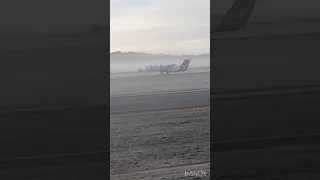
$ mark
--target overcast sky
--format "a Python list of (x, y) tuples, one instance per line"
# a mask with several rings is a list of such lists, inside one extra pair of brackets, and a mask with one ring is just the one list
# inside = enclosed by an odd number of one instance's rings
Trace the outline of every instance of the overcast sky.
[(110, 45), (111, 47), (111, 52), (116, 51), (135, 51), (152, 53), (189, 54), (210, 53), (210, 0), (111, 0), (111, 15), (110, 19), (111, 27), (110, 31), (111, 39)]

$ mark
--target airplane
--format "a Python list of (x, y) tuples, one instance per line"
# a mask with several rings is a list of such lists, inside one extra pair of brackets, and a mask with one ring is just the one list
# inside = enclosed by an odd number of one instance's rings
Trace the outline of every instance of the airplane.
[(161, 65), (146, 66), (144, 70), (140, 69), (139, 68), (139, 72), (145, 71), (150, 72), (160, 72), (160, 74), (163, 74), (163, 72), (167, 72), (165, 73), (168, 74), (174, 72), (182, 72), (187, 70), (189, 65), (191, 61), (191, 59), (185, 59), (181, 65), (180, 66), (176, 66), (176, 64), (164, 65), (161, 64)]

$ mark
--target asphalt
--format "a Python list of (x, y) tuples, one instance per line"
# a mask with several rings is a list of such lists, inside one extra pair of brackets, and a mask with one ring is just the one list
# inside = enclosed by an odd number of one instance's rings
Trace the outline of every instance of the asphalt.
[(210, 106), (210, 94), (209, 90), (204, 90), (202, 91), (195, 91), (178, 93), (165, 93), (149, 95), (141, 96), (137, 96), (119, 97), (110, 99), (110, 113), (113, 114), (134, 113), (139, 112), (151, 112), (157, 110), (172, 109), (190, 107)]
[[(211, 124), (212, 142), (229, 141), (235, 141), (249, 139), (270, 138), (286, 136), (307, 135), (320, 133), (320, 114), (319, 110), (320, 104), (320, 93), (314, 92), (303, 94), (284, 94), (276, 95), (247, 97), (235, 96), (235, 98), (229, 97), (225, 99), (211, 99)], [(111, 114), (120, 114), (138, 112), (152, 112), (156, 110), (170, 109), (188, 107), (197, 107), (209, 105), (209, 91), (193, 92), (154, 95), (111, 98)]]
[[(148, 76), (151, 76), (160, 75), (159, 72), (139, 72), (135, 71), (133, 72), (124, 72), (114, 73), (110, 73), (110, 78), (112, 79), (114, 78), (129, 77)], [(184, 72), (180, 72), (177, 74), (186, 74), (197, 73), (210, 72), (210, 67), (204, 67), (200, 68), (190, 68), (186, 71)]]
[[(211, 116), (212, 132), (218, 136), (213, 136), (213, 140), (220, 141), (229, 141), (245, 138), (255, 138), (303, 134), (316, 133), (320, 132), (318, 127), (320, 124), (320, 114), (319, 110), (320, 102), (320, 93), (314, 92), (303, 94), (287, 94), (264, 96), (260, 96), (241, 98), (215, 99), (211, 99)], [(209, 105), (209, 91), (196, 91), (190, 92), (166, 94), (139, 96), (112, 98), (110, 102), (111, 107), (110, 112), (115, 114), (138, 111), (142, 111), (146, 112), (158, 109), (176, 108)]]
[(161, 75), (158, 73), (147, 73), (123, 74), (120, 76), (111, 76), (110, 81), (110, 97), (116, 97), (130, 95), (143, 95), (153, 93), (164, 93), (169, 91), (172, 92), (199, 89), (210, 89), (210, 72), (202, 70), (198, 72), (189, 72), (189, 71), (178, 73), (166, 75)]
[[(14, 157), (59, 154), (65, 153), (102, 151), (109, 149), (108, 144), (105, 139), (109, 134), (109, 107), (93, 108), (80, 109), (37, 112), (26, 112), (2, 114), (0, 118), (0, 142), (2, 146), (7, 148), (1, 148), (0, 159)], [(211, 124), (211, 142), (230, 141), (249, 139), (264, 138), (295, 135), (304, 135), (320, 133), (320, 114), (319, 110), (320, 104), (320, 93), (309, 93), (307, 94), (275, 95), (271, 96), (244, 98), (211, 99)], [(156, 110), (189, 107), (208, 106), (210, 102), (210, 95), (208, 90), (198, 91), (188, 90), (188, 87), (194, 87), (199, 81), (190, 79), (193, 77), (200, 79), (204, 76), (204, 80), (199, 83), (205, 86), (198, 87), (199, 89), (204, 88), (209, 84), (209, 73), (193, 73), (188, 75), (184, 74), (165, 76), (153, 76), (161, 81), (163, 86), (170, 86), (171, 80), (185, 83), (189, 82), (188, 86), (183, 86), (182, 90), (189, 91), (181, 93), (177, 92), (167, 93), (164, 92), (156, 95), (129, 96), (115, 97), (110, 98), (110, 110), (111, 114), (119, 114), (137, 112), (152, 112)], [(148, 88), (148, 85), (138, 87), (136, 83), (130, 81), (132, 77), (127, 78), (117, 78), (123, 81), (128, 81), (127, 86), (121, 88), (130, 88), (131, 85), (136, 87), (136, 94), (141, 90), (151, 94), (156, 85), (149, 76), (149, 83), (152, 83), (152, 88)], [(139, 82), (143, 82), (148, 76), (143, 76), (138, 78)]]
[[(108, 137), (109, 126), (106, 119), (109, 119), (108, 107), (94, 108), (92, 108), (63, 111), (32, 112), (10, 113), (1, 115), (0, 128), (1, 135), (0, 140), (2, 147), (0, 159), (4, 158), (22, 156), (45, 155), (58, 153), (85, 152), (99, 151), (108, 149), (108, 145), (103, 137)], [(310, 93), (308, 94), (282, 95), (280, 96), (275, 95), (271, 96), (245, 98), (211, 99), (211, 132), (211, 142), (228, 141), (233, 141), (246, 139), (265, 138), (282, 136), (301, 135), (320, 133), (320, 114), (319, 110), (320, 104), (320, 93)], [(142, 109), (148, 112), (152, 112), (152, 109), (167, 108), (182, 106), (195, 106), (209, 104), (209, 92), (190, 92), (186, 93), (181, 93), (157, 95), (133, 97), (111, 98), (111, 114), (120, 111), (128, 111), (136, 109)]]

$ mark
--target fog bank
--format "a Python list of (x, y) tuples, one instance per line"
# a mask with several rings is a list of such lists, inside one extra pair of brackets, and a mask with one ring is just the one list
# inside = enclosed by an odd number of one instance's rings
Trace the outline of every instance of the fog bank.
[(189, 68), (210, 67), (210, 55), (208, 54), (196, 55), (175, 55), (157, 54), (135, 53), (130, 53), (132, 52), (126, 53), (116, 52), (110, 54), (110, 73), (127, 72), (138, 71), (139, 68), (143, 68), (146, 66), (154, 65), (155, 64), (159, 65), (161, 64), (165, 65), (166, 64), (176, 64), (177, 66), (181, 65), (184, 59), (192, 59)]

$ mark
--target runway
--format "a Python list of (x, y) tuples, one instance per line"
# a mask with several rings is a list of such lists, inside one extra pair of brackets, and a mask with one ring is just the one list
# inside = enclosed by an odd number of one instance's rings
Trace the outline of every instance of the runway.
[[(113, 113), (118, 108), (130, 112), (115, 113), (111, 115), (111, 172), (113, 179), (129, 179), (133, 177), (149, 179), (154, 176), (158, 179), (171, 177), (182, 178), (187, 165), (200, 164), (199, 168), (209, 161), (209, 153), (206, 149), (210, 143), (210, 147), (216, 159), (219, 153), (214, 152), (220, 149), (218, 142), (234, 142), (243, 140), (292, 136), (297, 135), (308, 135), (319, 133), (320, 117), (318, 110), (320, 103), (320, 93), (302, 94), (259, 96), (235, 98), (229, 97), (225, 99), (211, 99), (211, 108), (181, 108), (174, 110), (159, 110), (164, 106), (177, 105), (196, 106), (199, 98), (202, 102), (208, 102), (209, 92), (194, 92), (138, 96), (112, 98), (117, 104), (113, 108)], [(286, 142), (277, 146), (296, 145), (296, 141)], [(146, 110), (139, 113), (128, 110), (140, 108)], [(310, 141), (302, 138), (298, 144)], [(166, 174), (158, 173), (167, 167)], [(230, 145), (228, 150), (234, 150), (236, 146)], [(265, 144), (266, 148), (273, 147), (273, 144)]]
[[(275, 94), (266, 97), (260, 96), (256, 96), (248, 98), (243, 98), (225, 99), (211, 99), (211, 131), (214, 135), (212, 141), (234, 141), (246, 139), (266, 138), (282, 136), (301, 135), (319, 133), (320, 121), (320, 113), (317, 112), (320, 105), (320, 93), (311, 92), (304, 94), (301, 91), (300, 94), (282, 95)], [(133, 77), (119, 77), (112, 80), (115, 86), (111, 87), (114, 97), (111, 94), (110, 107), (111, 114), (115, 114), (141, 112), (150, 112), (170, 109), (183, 109), (183, 107), (202, 107), (210, 104), (210, 96), (208, 88), (209, 88), (210, 72), (198, 72), (200, 73), (181, 74), (177, 74), (170, 76), (162, 75), (157, 75)]]
[[(119, 72), (117, 73), (110, 73), (110, 77), (112, 78), (123, 77), (128, 77), (145, 76), (149, 76), (160, 75), (160, 73), (158, 72)], [(189, 69), (185, 72), (178, 72), (178, 74), (184, 74), (197, 73), (206, 72), (210, 72), (210, 67), (203, 67), (201, 68), (195, 68)], [(175, 74), (177, 73), (173, 73), (171, 74)]]
[(158, 73), (150, 73), (122, 74), (119, 76), (111, 77), (110, 91), (111, 95), (110, 104), (110, 110), (111, 114), (117, 114), (135, 112), (144, 112), (174, 108), (198, 106), (209, 106), (210, 101), (209, 87), (210, 89), (210, 74), (208, 70), (200, 69), (196, 71), (187, 72), (165, 75), (161, 75)]
[(210, 118), (210, 90), (210, 75), (209, 71), (199, 70), (195, 72), (188, 72), (165, 75), (161, 75), (158, 73), (143, 73), (119, 74), (115, 76), (111, 76), (110, 121), (110, 165), (111, 179), (173, 179), (179, 179), (184, 178), (184, 171), (193, 168), (200, 168), (205, 171), (209, 172), (210, 147)]
[[(247, 139), (266, 138), (297, 135), (305, 135), (319, 133), (320, 121), (320, 115), (318, 108), (320, 105), (320, 93), (310, 93), (306, 94), (276, 95), (264, 97), (256, 96), (256, 97), (228, 99), (211, 99), (211, 131), (214, 135), (211, 142), (226, 141), (234, 141)], [(170, 109), (188, 107), (193, 107), (209, 105), (209, 91), (195, 92), (155, 95), (113, 98), (111, 100), (111, 114), (115, 114), (139, 112), (152, 112), (156, 110)]]
[(110, 113), (113, 114), (134, 113), (139, 112), (147, 112), (159, 110), (170, 109), (182, 108), (189, 107), (208, 107), (210, 104), (210, 94), (209, 90), (203, 90), (199, 91), (192, 91), (179, 93), (165, 94), (167, 93), (153, 95), (124, 97), (112, 98), (110, 100)]
[[(211, 99), (211, 134), (213, 134), (211, 141), (233, 141), (246, 139), (305, 134), (310, 134), (319, 133), (320, 121), (320, 115), (319, 111), (320, 101), (320, 93), (311, 93), (307, 94), (303, 94), (262, 97), (241, 98), (233, 99)], [(109, 129), (102, 123), (109, 118), (108, 107), (98, 109), (92, 108), (64, 111), (26, 112), (7, 114), (1, 115), (1, 143), (8, 148), (1, 150), (4, 157), (12, 156), (31, 155), (34, 153), (43, 155), (53, 153), (72, 152), (76, 150), (95, 151), (107, 148), (107, 145), (99, 144), (104, 141), (102, 137)], [(122, 111), (129, 115), (134, 110), (142, 110), (142, 112), (152, 112), (156, 109), (167, 109), (178, 107), (182, 110), (184, 106), (190, 106), (209, 105), (209, 91), (202, 91), (142, 96), (111, 98), (111, 113), (116, 114)], [(85, 138), (91, 146), (82, 147)], [(47, 147), (42, 147), (44, 141), (48, 143)], [(88, 136), (97, 140), (93, 143)], [(101, 137), (99, 142), (97, 137)], [(33, 151), (37, 148), (37, 152)]]
[[(211, 112), (207, 109), (200, 112), (194, 111), (190, 108), (186, 109), (182, 107), (209, 105), (210, 100), (208, 88), (210, 80), (209, 73), (202, 72), (198, 73), (146, 76), (113, 78), (113, 83), (128, 82), (124, 84), (116, 84), (115, 92), (111, 98), (111, 126), (116, 133), (110, 135), (117, 141), (114, 145), (115, 151), (122, 156), (116, 156), (124, 159), (124, 167), (128, 166), (128, 162), (137, 171), (142, 170), (126, 158), (127, 152), (131, 152), (130, 156), (138, 162), (142, 149), (147, 148), (146, 154), (151, 155), (144, 160), (145, 166), (140, 168), (145, 168), (158, 157), (154, 155), (154, 149), (160, 148), (162, 141), (167, 143), (163, 147), (165, 151), (172, 150), (170, 154), (161, 154), (162, 151), (157, 151), (163, 159), (160, 163), (168, 167), (167, 160), (174, 158), (182, 161), (185, 157), (177, 156), (181, 149), (188, 146), (189, 150), (185, 152), (187, 156), (193, 155), (197, 161), (202, 162), (208, 157), (207, 151), (202, 151), (211, 142), (232, 141), (293, 135), (319, 133), (320, 121), (319, 107), (320, 103), (320, 93), (315, 93), (277, 96), (225, 99), (211, 99)], [(56, 112), (52, 111), (31, 113), (30, 112), (7, 114), (1, 116), (1, 144), (7, 148), (1, 150), (2, 158), (21, 156), (43, 155), (59, 153), (87, 151), (86, 152), (108, 149), (108, 144), (104, 143), (110, 129), (107, 125), (109, 117), (108, 107), (97, 109), (91, 108)], [(133, 152), (124, 145), (122, 139), (125, 134), (127, 143), (132, 142), (137, 151)], [(173, 108), (178, 110), (173, 113), (161, 110)], [(195, 156), (199, 151), (207, 155), (202, 157)], [(180, 164), (193, 164), (191, 159)], [(157, 87), (169, 87), (168, 90), (164, 88), (154, 92)], [(134, 115), (133, 111), (140, 112), (140, 115)], [(119, 117), (123, 113), (126, 117)], [(113, 162), (120, 162), (115, 158)], [(121, 173), (127, 172), (125, 168)], [(155, 79), (160, 80), (155, 84)], [(155, 144), (154, 140), (160, 143)], [(197, 149), (200, 145), (202, 149)], [(180, 84), (176, 82), (184, 82)]]
[(115, 97), (131, 95), (143, 95), (153, 93), (160, 93), (182, 91), (190, 90), (209, 89), (210, 87), (210, 73), (209, 69), (203, 70), (204, 69), (195, 71), (178, 73), (161, 75), (158, 73), (135, 73), (123, 74), (111, 76), (110, 81), (110, 96)]

